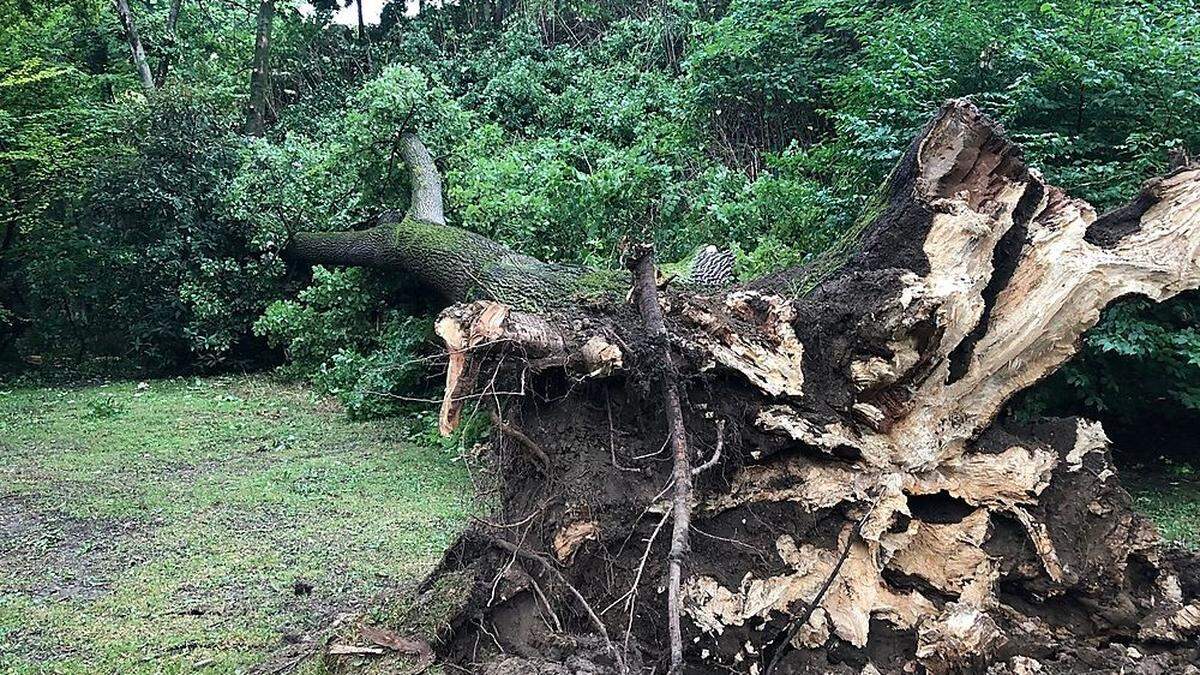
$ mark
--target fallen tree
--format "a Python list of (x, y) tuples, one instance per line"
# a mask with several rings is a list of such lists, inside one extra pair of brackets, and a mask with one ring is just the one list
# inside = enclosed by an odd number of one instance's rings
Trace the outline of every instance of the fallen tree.
[[(451, 303), (483, 297), (515, 307), (534, 310), (570, 304), (578, 300), (619, 292), (629, 287), (627, 278), (615, 270), (596, 270), (575, 266), (544, 262), (519, 253), (481, 235), (445, 223), (440, 176), (430, 152), (413, 133), (403, 133), (400, 139), (400, 154), (411, 175), (411, 204), (405, 213), (386, 212), (370, 229), (341, 232), (300, 232), (293, 235), (288, 252), (293, 259), (311, 263), (373, 267), (404, 274), (414, 282)], [(691, 286), (714, 286), (732, 278), (732, 257), (711, 247), (703, 247), (684, 260), (668, 265), (668, 271)]]
[[(429, 633), (448, 668), (491, 673), (662, 672), (669, 659), (671, 564), (679, 563), (682, 659), (687, 673), (914, 672), (1180, 672), (1200, 658), (1200, 566), (1193, 557), (1167, 550), (1120, 486), (1100, 424), (1080, 419), (1014, 420), (1002, 415), (1006, 402), (1065, 363), (1107, 303), (1134, 293), (1159, 301), (1200, 285), (1200, 168), (1183, 166), (1149, 184), (1130, 205), (1104, 215), (1043, 181), (999, 129), (968, 102), (952, 100), (920, 132), (839, 257), (721, 290), (670, 283), (630, 304), (628, 276), (542, 263), (444, 223), (437, 172), (416, 138), (408, 137), (406, 157), (414, 174), (414, 205), (405, 216), (362, 233), (299, 235), (291, 255), (309, 262), (373, 265), (401, 271), (453, 302), (436, 325), (451, 354), (441, 418), (447, 432), (467, 407), (495, 415), (489, 457), (497, 483), (496, 512), (465, 531), (422, 587), (418, 607), (442, 609)], [(684, 547), (666, 523), (685, 511)], [(642, 322), (649, 299), (660, 309), (659, 326)], [(340, 668), (363, 655), (344, 649), (330, 659)], [(688, 483), (686, 510), (677, 503), (681, 481)], [(373, 666), (408, 656), (385, 652)]]

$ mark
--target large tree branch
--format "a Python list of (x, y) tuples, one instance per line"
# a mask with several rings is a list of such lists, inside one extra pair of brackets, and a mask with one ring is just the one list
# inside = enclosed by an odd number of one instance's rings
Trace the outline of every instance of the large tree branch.
[(441, 178), (430, 152), (414, 133), (406, 132), (401, 135), (400, 144), (401, 157), (407, 166), (411, 176), (410, 204), (406, 214), (407, 218), (433, 224), (445, 225)]
[(289, 257), (306, 263), (374, 267), (402, 272), (452, 302), (467, 300), (476, 295), (495, 297), (502, 295), (509, 276), (531, 269), (536, 272), (545, 267), (538, 261), (518, 254), (486, 237), (446, 224), (443, 211), (441, 179), (431, 154), (415, 134), (406, 132), (400, 137), (400, 155), (410, 174), (410, 205), (401, 217), (386, 213), (375, 227), (366, 230), (345, 232), (299, 232), (293, 236), (287, 251)]
[(296, 259), (311, 263), (343, 266), (386, 267), (386, 262), (382, 254), (388, 248), (389, 228), (381, 226), (361, 231), (338, 231), (328, 232), (322, 231), (300, 232), (293, 235), (288, 250), (288, 255)]
[[(477, 233), (446, 224), (443, 210), (441, 178), (430, 152), (414, 133), (403, 133), (399, 152), (411, 176), (410, 204), (404, 215), (385, 214), (378, 225), (366, 230), (347, 232), (300, 232), (293, 235), (286, 253), (293, 260), (314, 264), (365, 266), (396, 271), (440, 295), (450, 303), (481, 299), (502, 302), (521, 309), (539, 310), (576, 303), (583, 297), (607, 294), (615, 296), (624, 290), (624, 276), (615, 270), (592, 270), (577, 266), (542, 262)], [(703, 247), (683, 261), (662, 266), (683, 284), (720, 285), (732, 279), (732, 257), (714, 247)], [(706, 275), (692, 274), (699, 269)]]

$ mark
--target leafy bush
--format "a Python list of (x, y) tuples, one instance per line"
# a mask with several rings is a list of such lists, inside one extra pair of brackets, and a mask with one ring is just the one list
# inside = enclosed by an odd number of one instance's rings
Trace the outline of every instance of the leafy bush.
[(427, 345), (432, 327), (430, 319), (413, 317), (387, 307), (388, 285), (377, 276), (360, 269), (329, 270), (319, 266), (314, 268), (313, 283), (298, 294), (295, 300), (278, 301), (270, 305), (254, 327), (255, 332), (286, 351), (289, 361), (284, 371), (294, 376), (309, 378), (321, 389), (338, 397), (353, 417), (362, 418), (376, 417), (403, 410), (405, 398), (420, 391), (430, 371), (429, 360), (422, 357), (422, 347)]
[(113, 395), (103, 395), (90, 399), (87, 403), (87, 409), (85, 416), (92, 419), (107, 419), (115, 417), (124, 413), (127, 409), (125, 402)]
[(179, 93), (131, 108), (113, 120), (113, 132), (125, 141), (85, 161), (92, 178), (47, 200), (37, 228), (24, 233), (18, 244), (25, 301), (37, 327), (25, 348), (50, 353), (86, 352), (124, 356), (157, 368), (177, 368), (198, 358), (217, 360), (234, 348), (276, 288), (284, 267), (276, 255), (257, 246), (245, 224), (224, 217), (223, 199), (240, 159), (236, 140), (228, 134), (229, 122), (207, 104)]
[(1024, 401), (1022, 411), (1026, 415), (1065, 411), (1111, 419), (1123, 425), (1134, 426), (1149, 418), (1186, 418), (1200, 411), (1200, 294), (1193, 292), (1161, 305), (1139, 297), (1129, 298), (1110, 307), (1097, 327), (1087, 334), (1079, 356)]

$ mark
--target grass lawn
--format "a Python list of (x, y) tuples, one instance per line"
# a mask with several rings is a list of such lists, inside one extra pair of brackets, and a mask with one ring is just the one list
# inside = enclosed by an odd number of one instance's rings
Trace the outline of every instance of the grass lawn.
[(239, 672), (259, 662), (289, 639), (325, 625), (335, 614), (353, 609), (383, 588), (417, 581), (461, 528), (470, 509), (468, 478), (453, 454), (430, 442), (414, 423), (397, 421), (350, 422), (328, 401), (299, 386), (261, 376), (117, 383), (83, 388), (0, 388), (0, 673), (131, 673)]
[(1156, 470), (1122, 471), (1122, 483), (1133, 495), (1135, 507), (1150, 517), (1157, 525), (1163, 539), (1194, 551), (1200, 551), (1200, 480), (1190, 469), (1186, 472)]

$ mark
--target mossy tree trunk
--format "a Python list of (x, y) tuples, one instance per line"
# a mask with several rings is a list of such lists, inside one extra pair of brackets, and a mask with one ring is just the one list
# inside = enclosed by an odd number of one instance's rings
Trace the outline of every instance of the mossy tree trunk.
[[(528, 310), (545, 310), (572, 304), (583, 298), (623, 293), (628, 287), (624, 274), (613, 270), (594, 270), (576, 266), (544, 262), (515, 251), (491, 239), (447, 223), (443, 213), (441, 180), (431, 154), (414, 133), (401, 134), (400, 154), (411, 175), (410, 206), (404, 214), (389, 213), (381, 217), (378, 224), (366, 230), (339, 232), (300, 232), (293, 235), (286, 254), (292, 259), (306, 263), (371, 267), (394, 271), (451, 303), (485, 299)], [(675, 266), (686, 275), (686, 266), (682, 261)]]
[(144, 89), (148, 92), (152, 92), (157, 88), (148, 64), (146, 53), (130, 9), (127, 0), (114, 0), (119, 20), (124, 31), (126, 40), (129, 46), (133, 62), (137, 70)]

